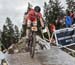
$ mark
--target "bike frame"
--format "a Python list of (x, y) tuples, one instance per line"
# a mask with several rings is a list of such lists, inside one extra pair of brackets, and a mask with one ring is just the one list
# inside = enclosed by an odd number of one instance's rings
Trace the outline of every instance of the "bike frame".
[(29, 49), (31, 58), (33, 58), (35, 53), (36, 40), (36, 36), (37, 28), (36, 30), (37, 26), (32, 26), (30, 30), (29, 39)]

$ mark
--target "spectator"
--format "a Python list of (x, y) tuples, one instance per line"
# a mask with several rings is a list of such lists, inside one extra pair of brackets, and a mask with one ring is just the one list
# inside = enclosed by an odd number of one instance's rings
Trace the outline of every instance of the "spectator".
[(66, 16), (63, 16), (61, 25), (63, 29), (64, 27), (65, 29), (65, 24)]
[(58, 17), (56, 21), (56, 29), (59, 29), (64, 27), (65, 23), (65, 18), (63, 17)]
[(66, 27), (71, 27), (72, 23), (72, 19), (70, 15), (70, 14), (69, 10), (67, 13), (66, 20)]
[(55, 22), (56, 24), (56, 29), (60, 29), (60, 18), (58, 16)]
[(72, 24), (74, 24), (74, 12), (72, 11), (71, 10), (70, 15), (72, 19)]
[(72, 24), (75, 24), (75, 12), (73, 15), (73, 20)]
[(54, 24), (52, 24), (54, 23), (50, 24), (50, 31), (52, 34), (55, 30), (56, 29)]
[(52, 22), (50, 25), (50, 39), (51, 45), (55, 45), (55, 37), (53, 33), (54, 32), (56, 28), (54, 24)]

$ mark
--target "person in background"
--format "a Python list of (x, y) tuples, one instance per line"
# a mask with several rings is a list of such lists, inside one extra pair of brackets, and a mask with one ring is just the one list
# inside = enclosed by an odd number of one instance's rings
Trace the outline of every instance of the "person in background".
[(75, 14), (74, 12), (73, 23), (71, 24), (75, 24)]
[(67, 27), (65, 25), (66, 20), (66, 16), (63, 16), (61, 26), (62, 24), (62, 28), (63, 28)]
[(55, 22), (56, 26), (56, 29), (60, 29), (61, 27), (61, 23), (62, 21), (60, 17), (58, 16)]
[(70, 15), (73, 21), (74, 16), (74, 12), (72, 11), (70, 11)]
[(70, 11), (70, 15), (72, 19), (72, 23), (73, 25), (75, 20), (73, 19), (75, 19), (75, 15), (73, 11)]
[(55, 33), (56, 28), (54, 24), (55, 23), (50, 23), (50, 43), (51, 41), (52, 45), (55, 45), (55, 37), (53, 33), (54, 31)]
[(66, 22), (64, 23), (66, 23), (66, 27), (71, 27), (72, 23), (72, 19), (70, 15), (70, 12), (68, 10), (66, 18)]
[(54, 24), (52, 22), (50, 25), (50, 32), (53, 33), (54, 32), (56, 28)]
[(70, 15), (72, 19), (72, 25), (75, 24), (75, 12), (71, 11), (70, 14)]

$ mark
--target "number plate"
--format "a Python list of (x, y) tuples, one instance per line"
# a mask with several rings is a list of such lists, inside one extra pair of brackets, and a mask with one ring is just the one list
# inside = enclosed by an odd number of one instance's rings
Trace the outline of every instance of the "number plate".
[(37, 31), (37, 27), (35, 26), (30, 29), (33, 31)]

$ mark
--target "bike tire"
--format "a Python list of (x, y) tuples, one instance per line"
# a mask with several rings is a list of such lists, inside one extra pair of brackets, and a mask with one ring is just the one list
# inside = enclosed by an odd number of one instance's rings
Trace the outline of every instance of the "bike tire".
[(32, 37), (32, 41), (30, 50), (30, 54), (31, 58), (34, 58), (35, 52), (35, 48), (36, 40), (36, 36), (35, 32), (33, 32)]

